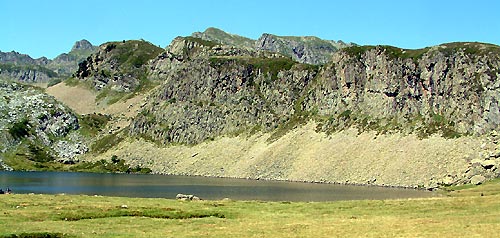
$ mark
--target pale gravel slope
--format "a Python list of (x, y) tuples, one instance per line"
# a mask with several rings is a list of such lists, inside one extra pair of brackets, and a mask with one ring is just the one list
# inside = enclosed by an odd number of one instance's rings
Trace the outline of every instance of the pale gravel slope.
[(465, 173), (471, 166), (471, 160), (480, 158), (482, 152), (481, 145), (484, 141), (478, 138), (466, 137), (455, 139), (446, 139), (435, 136), (425, 139), (419, 139), (414, 135), (406, 136), (396, 134), (376, 136), (374, 132), (358, 134), (356, 130), (352, 129), (330, 135), (315, 132), (315, 124), (313, 122), (294, 130), (273, 143), (267, 143), (268, 134), (258, 134), (250, 136), (222, 137), (193, 146), (176, 145), (161, 148), (152, 143), (141, 140), (126, 140), (113, 149), (91, 160), (108, 159), (113, 155), (126, 159), (130, 164), (152, 168), (155, 173), (264, 179), (382, 185), (431, 188), (441, 184), (466, 180)]

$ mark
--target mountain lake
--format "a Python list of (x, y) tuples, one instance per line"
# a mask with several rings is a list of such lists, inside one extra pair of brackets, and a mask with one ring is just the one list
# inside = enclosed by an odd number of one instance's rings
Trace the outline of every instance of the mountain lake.
[(195, 176), (184, 176), (141, 174), (109, 174), (66, 172), (34, 172), (0, 171), (0, 188), (5, 191), (8, 187), (15, 193), (24, 194), (28, 193), (43, 194), (77, 194), (111, 196), (130, 197), (163, 198), (174, 199), (178, 193), (187, 194), (194, 194), (202, 199), (213, 200), (218, 200), (226, 198), (237, 200), (288, 201), (328, 201), (373, 199), (377, 200), (384, 199), (396, 199), (429, 197), (436, 196), (436, 193), (421, 190), (385, 187), (363, 186), (294, 182), (253, 180), (225, 178), (214, 178)]

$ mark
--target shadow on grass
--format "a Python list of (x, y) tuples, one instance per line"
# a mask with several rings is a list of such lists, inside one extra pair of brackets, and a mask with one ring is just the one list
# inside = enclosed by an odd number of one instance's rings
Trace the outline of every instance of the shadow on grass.
[(203, 218), (209, 217), (222, 218), (227, 218), (224, 214), (218, 212), (210, 211), (192, 211), (188, 212), (180, 210), (170, 209), (151, 209), (139, 210), (117, 209), (102, 211), (93, 211), (87, 212), (83, 211), (79, 211), (63, 214), (58, 217), (59, 220), (70, 221), (75, 221), (87, 219), (109, 218), (118, 217), (146, 217), (150, 218), (171, 219), (180, 219)]
[(0, 238), (57, 238), (70, 237), (72, 236), (68, 236), (61, 233), (40, 232), (39, 232), (36, 232), (32, 233), (28, 233), (12, 234), (8, 235), (0, 236)]

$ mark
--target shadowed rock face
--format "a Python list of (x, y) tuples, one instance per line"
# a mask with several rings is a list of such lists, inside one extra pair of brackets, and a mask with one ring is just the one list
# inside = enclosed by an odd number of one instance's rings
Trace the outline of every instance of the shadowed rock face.
[(164, 50), (145, 41), (131, 40), (132, 41), (112, 42), (102, 44), (97, 51), (85, 60), (80, 63), (78, 69), (74, 75), (81, 80), (90, 82), (95, 90), (101, 90), (109, 85), (114, 91), (125, 92), (129, 92), (134, 90), (140, 85), (140, 81), (145, 79), (145, 74), (147, 69), (146, 65), (149, 60), (157, 56)]

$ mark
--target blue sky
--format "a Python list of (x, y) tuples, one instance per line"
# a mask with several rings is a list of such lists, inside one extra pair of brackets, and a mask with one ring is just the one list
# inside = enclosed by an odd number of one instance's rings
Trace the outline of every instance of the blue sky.
[(377, 1), (361, 0), (348, 1), (322, 0), (220, 0), (154, 1), (150, 0), (134, 1), (127, 0), (113, 1), (86, 0), (82, 1), (64, 0), (0, 0), (0, 8), (3, 21), (0, 39), (0, 50), (5, 52), (13, 50), (36, 57), (46, 56), (51, 59), (59, 54), (70, 50), (75, 41), (85, 38), (96, 45), (111, 41), (118, 41), (132, 39), (144, 39), (165, 48), (175, 36), (185, 36), (197, 31), (202, 31), (209, 27), (216, 27), (228, 32), (256, 39), (263, 33), (270, 33), (278, 35), (313, 35), (324, 39), (339, 40), (365, 45), (387, 44), (405, 48), (419, 48), (448, 42), (463, 41), (479, 41), (500, 45), (500, 1), (494, 0), (449, 1), (445, 0), (381, 0)]

